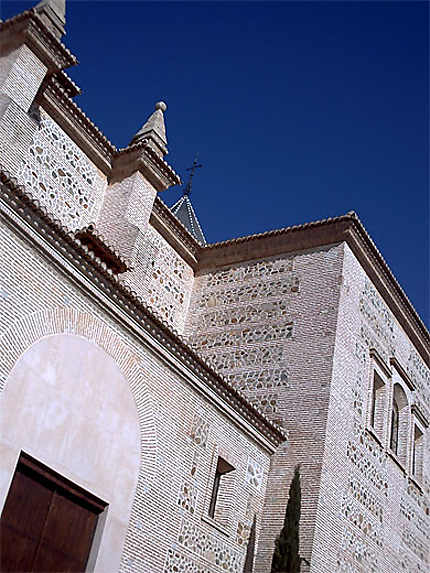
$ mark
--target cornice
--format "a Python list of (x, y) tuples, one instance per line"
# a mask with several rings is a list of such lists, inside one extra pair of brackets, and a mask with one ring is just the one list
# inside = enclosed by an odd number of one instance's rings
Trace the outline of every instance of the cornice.
[(82, 91), (78, 85), (62, 70), (54, 74), (54, 80), (63, 88), (65, 93), (71, 98), (82, 93)]
[(75, 232), (75, 236), (82, 244), (87, 246), (89, 250), (93, 252), (100, 260), (106, 264), (106, 268), (110, 268), (115, 275), (125, 272), (129, 269), (126, 262), (119, 253), (96, 228), (95, 223), (91, 223), (85, 227), (80, 229)]
[(320, 247), (346, 242), (407, 334), (427, 365), (430, 361), (430, 338), (429, 333), (412, 304), (399, 284), (379, 251), (365, 229), (355, 212), (352, 211), (344, 215), (258, 234), (207, 245), (201, 249), (196, 273), (201, 273), (224, 266), (255, 259)]
[(390, 360), (390, 365), (394, 367), (400, 376), (411, 391), (417, 390), (416, 389), (416, 388), (410, 377), (406, 371), (406, 370), (397, 359), (396, 357), (391, 357)]
[(152, 148), (149, 140), (145, 139), (140, 142), (119, 150), (113, 156), (112, 164), (111, 183), (122, 180), (132, 173), (138, 170), (144, 175), (157, 191), (162, 191), (173, 185), (177, 185), (181, 183), (180, 177), (166, 161), (157, 153)]
[(355, 213), (351, 216), (351, 223), (346, 230), (346, 241), (375, 285), (378, 291), (405, 331), (427, 365), (430, 366), (430, 337), (429, 332), (400, 285), (394, 276), (386, 262)]
[(157, 194), (150, 217), (150, 223), (185, 260), (195, 270), (197, 269), (198, 259), (200, 255), (202, 247), (185, 227), (165, 204)]
[(338, 217), (270, 231), (249, 236), (241, 237), (222, 242), (209, 244), (202, 248), (198, 272), (204, 272), (208, 270), (249, 260), (272, 256), (290, 252), (301, 251), (345, 241), (345, 231), (349, 223), (348, 215)]
[(37, 102), (78, 145), (106, 176), (110, 176), (112, 158), (117, 149), (105, 136), (72, 99), (71, 95), (77, 87), (65, 74), (61, 73), (47, 77), (40, 88), (37, 98)]
[(181, 338), (179, 334), (172, 330), (168, 324), (146, 307), (142, 300), (126, 285), (122, 284), (107, 266), (98, 258), (70, 232), (54, 219), (21, 187), (4, 172), (0, 170), (1, 198), (7, 208), (11, 210), (22, 222), (22, 226), (27, 225), (41, 240), (41, 245), (49, 245), (92, 284), (95, 289), (106, 297), (127, 316), (138, 324), (140, 329), (150, 334), (166, 351), (174, 356), (199, 382), (216, 395), (218, 400), (227, 406), (262, 435), (273, 449), (286, 439), (285, 432), (265, 417), (263, 413), (248, 402), (243, 393), (235, 389), (233, 385), (221, 376)]
[(429, 426), (429, 421), (428, 416), (425, 415), (419, 404), (414, 403), (411, 407), (411, 411), (418, 419), (424, 428), (428, 428)]
[(376, 348), (370, 348), (369, 350), (369, 354), (371, 358), (373, 358), (378, 366), (382, 371), (387, 378), (391, 378), (392, 374), (391, 370), (377, 350)]
[(42, 20), (37, 12), (32, 9), (20, 14), (0, 24), (0, 30), (2, 33), (2, 51), (8, 51), (15, 48), (24, 43), (28, 45), (31, 49), (47, 67), (50, 74), (77, 64), (77, 60), (64, 45), (47, 27)]

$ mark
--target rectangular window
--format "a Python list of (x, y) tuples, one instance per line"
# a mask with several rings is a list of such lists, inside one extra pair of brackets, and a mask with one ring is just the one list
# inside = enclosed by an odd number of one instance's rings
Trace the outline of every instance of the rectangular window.
[(232, 500), (234, 477), (234, 467), (230, 465), (227, 461), (220, 457), (218, 457), (208, 514), (212, 518), (222, 523), (226, 524), (228, 513)]

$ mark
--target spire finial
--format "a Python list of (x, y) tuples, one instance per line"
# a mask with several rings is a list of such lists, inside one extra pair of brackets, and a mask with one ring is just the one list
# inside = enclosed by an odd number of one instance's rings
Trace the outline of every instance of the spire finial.
[(192, 179), (194, 176), (196, 169), (203, 167), (201, 166), (203, 165), (198, 163), (198, 153), (197, 153), (195, 158), (191, 167), (185, 169), (190, 172), (189, 179), (186, 185), (184, 190), (183, 195), (190, 195), (192, 187)]
[(167, 104), (163, 101), (160, 101), (155, 104), (155, 110), (160, 110), (161, 112), (165, 112), (167, 108)]
[(167, 110), (167, 104), (163, 101), (158, 101), (155, 105), (155, 110), (133, 138), (130, 145), (136, 144), (146, 140), (149, 144), (159, 155), (163, 156), (167, 154), (167, 140), (163, 113)]

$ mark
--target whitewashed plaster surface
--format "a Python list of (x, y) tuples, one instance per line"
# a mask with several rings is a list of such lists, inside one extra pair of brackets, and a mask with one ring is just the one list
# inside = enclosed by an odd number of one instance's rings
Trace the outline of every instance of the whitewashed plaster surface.
[(0, 399), (0, 457), (2, 461), (0, 473), (0, 508), (3, 506), (20, 452), (25, 452), (108, 503), (106, 518), (94, 570), (105, 573), (118, 570), (135, 491), (139, 466), (140, 439), (137, 410), (126, 380), (115, 362), (105, 351), (86, 339), (74, 335), (62, 334), (41, 339), (25, 352), (12, 370)]

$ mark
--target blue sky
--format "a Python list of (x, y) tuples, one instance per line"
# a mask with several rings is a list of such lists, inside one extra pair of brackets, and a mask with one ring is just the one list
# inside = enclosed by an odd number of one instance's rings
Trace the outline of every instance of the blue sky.
[[(208, 240), (212, 242), (342, 214), (352, 209), (356, 211), (422, 318), (429, 324), (429, 227), (429, 183), (428, 4), (424, 2), (190, 2), (85, 2), (67, 1), (67, 34), (64, 41), (81, 63), (68, 72), (84, 92), (75, 100), (116, 146), (125, 147), (161, 98), (168, 103), (166, 118), (169, 147), (168, 160), (183, 178), (197, 151), (204, 166), (196, 175), (191, 197)], [(32, 2), (2, 2), (3, 19), (32, 6)], [(178, 187), (162, 193), (162, 199), (170, 205), (181, 195)]]

